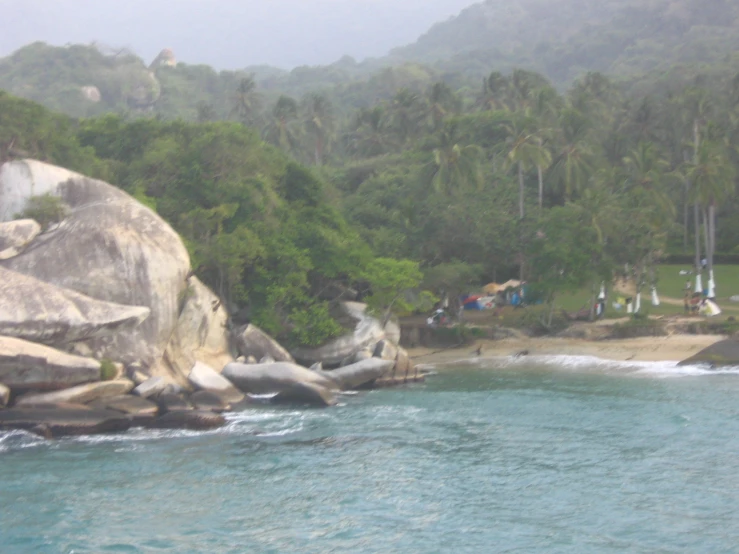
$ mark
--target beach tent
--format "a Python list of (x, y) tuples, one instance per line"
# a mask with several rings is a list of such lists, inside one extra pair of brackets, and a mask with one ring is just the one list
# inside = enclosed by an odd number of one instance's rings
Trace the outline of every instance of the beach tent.
[(484, 309), (482, 305), (479, 301), (482, 296), (476, 295), (472, 295), (474, 296), (469, 296), (463, 299), (463, 306), (465, 310), (482, 310)]
[(484, 292), (489, 295), (494, 295), (505, 290), (504, 285), (498, 284), (493, 282), (483, 287)]
[(702, 316), (703, 315), (710, 317), (716, 316), (721, 314), (722, 312), (717, 304), (711, 300), (706, 299), (701, 305), (699, 312)]
[(521, 286), (521, 281), (511, 279), (500, 286), (504, 288), (501, 290), (506, 290), (509, 288), (517, 288)]

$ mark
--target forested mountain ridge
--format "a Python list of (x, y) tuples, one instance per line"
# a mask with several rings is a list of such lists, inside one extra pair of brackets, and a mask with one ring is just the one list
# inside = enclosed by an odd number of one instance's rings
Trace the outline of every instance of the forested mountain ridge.
[(541, 72), (560, 87), (588, 70), (626, 76), (659, 69), (664, 70), (677, 63), (715, 62), (739, 47), (739, 4), (726, 0), (608, 0), (596, 2), (585, 0), (517, 0), (509, 2), (487, 0), (466, 9), (457, 17), (436, 25), (415, 43), (392, 51), (392, 58), (399, 60), (411, 60), (437, 65), (440, 69), (476, 74), (491, 68), (502, 70), (521, 67)]

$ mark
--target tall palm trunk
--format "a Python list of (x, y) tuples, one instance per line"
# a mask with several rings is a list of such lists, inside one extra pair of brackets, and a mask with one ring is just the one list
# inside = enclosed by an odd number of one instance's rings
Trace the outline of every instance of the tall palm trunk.
[(520, 219), (524, 219), (524, 181), (523, 164), (519, 160), (518, 165), (519, 193), (519, 199)]
[(704, 207), (702, 211), (703, 223), (704, 242), (705, 250), (705, 258), (709, 260), (711, 250), (710, 237), (709, 220), (708, 213), (708, 209)]
[(688, 253), (688, 243), (689, 229), (688, 225), (689, 211), (689, 184), (686, 180), (684, 194), (683, 218), (684, 226), (684, 253)]
[(716, 223), (716, 209), (714, 200), (712, 198), (708, 208), (709, 244), (709, 248), (707, 256), (708, 263), (709, 279), (708, 289), (710, 298), (714, 298), (716, 285), (714, 274), (714, 257), (716, 245), (715, 243)]
[(538, 197), (539, 209), (541, 211), (543, 207), (543, 173), (542, 168), (539, 164), (537, 167), (538, 175), (538, 179), (539, 193)]
[(700, 260), (700, 211), (697, 201), (694, 205), (694, 223), (695, 245), (695, 267), (696, 277), (695, 292), (702, 292), (702, 284)]

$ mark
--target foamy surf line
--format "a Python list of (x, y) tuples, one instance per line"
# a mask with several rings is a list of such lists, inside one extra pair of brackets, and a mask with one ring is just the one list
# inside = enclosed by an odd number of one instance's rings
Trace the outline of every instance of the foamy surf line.
[(425, 364), (419, 367), (425, 370), (446, 369), (454, 367), (468, 367), (484, 369), (528, 368), (539, 367), (544, 367), (566, 371), (581, 372), (619, 373), (620, 374), (685, 377), (727, 375), (739, 375), (739, 367), (734, 366), (718, 368), (697, 365), (681, 366), (676, 361), (618, 361), (586, 355), (530, 355), (528, 356), (510, 356), (469, 358), (436, 364)]

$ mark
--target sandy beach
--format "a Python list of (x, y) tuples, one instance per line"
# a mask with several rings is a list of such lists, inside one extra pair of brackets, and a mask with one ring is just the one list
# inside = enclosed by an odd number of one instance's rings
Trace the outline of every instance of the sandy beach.
[(509, 339), (494, 341), (480, 341), (470, 346), (454, 349), (445, 349), (417, 348), (409, 350), (410, 355), (417, 364), (447, 364), (451, 362), (478, 357), (476, 351), (478, 347), (482, 347), (481, 357), (509, 356), (525, 351), (530, 355), (556, 355), (591, 356), (613, 361), (681, 361), (690, 357), (711, 345), (727, 337), (719, 335), (673, 335), (666, 337), (652, 337), (618, 340), (591, 341), (580, 339), (537, 338)]

